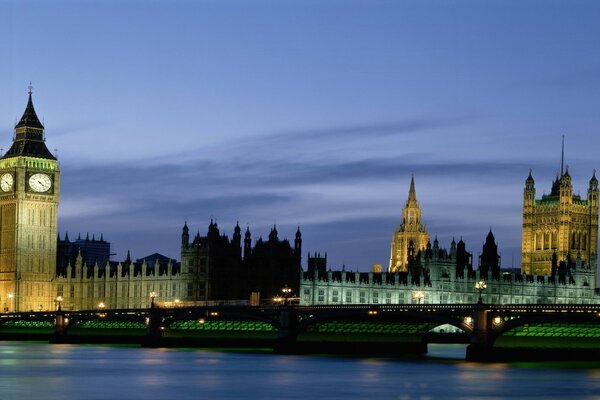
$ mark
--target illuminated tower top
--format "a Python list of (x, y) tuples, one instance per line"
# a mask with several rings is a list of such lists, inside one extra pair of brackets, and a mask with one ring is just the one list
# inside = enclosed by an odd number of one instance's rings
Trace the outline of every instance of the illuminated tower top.
[(32, 88), (30, 85), (29, 90), (29, 96), (27, 105), (22, 117), (15, 127), (15, 133), (12, 145), (8, 151), (1, 157), (3, 159), (15, 157), (31, 157), (55, 160), (57, 158), (46, 148), (44, 133), (44, 127), (37, 116), (32, 99)]
[(416, 253), (425, 248), (429, 240), (429, 235), (424, 224), (422, 224), (422, 212), (417, 200), (414, 180), (414, 176), (411, 176), (410, 186), (407, 200), (402, 211), (402, 222), (393, 235), (391, 246), (390, 264), (388, 270), (390, 272), (406, 272), (408, 268), (408, 258), (410, 254), (410, 250)]

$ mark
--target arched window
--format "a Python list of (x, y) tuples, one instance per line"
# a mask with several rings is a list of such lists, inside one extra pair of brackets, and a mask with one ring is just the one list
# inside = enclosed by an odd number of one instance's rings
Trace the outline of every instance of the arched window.
[(541, 232), (537, 232), (535, 236), (535, 246), (536, 250), (541, 250), (543, 246), (542, 244), (543, 240), (543, 235)]
[(550, 233), (548, 232), (544, 234), (544, 250), (546, 250), (550, 249)]
[(557, 239), (557, 232), (555, 231), (553, 231), (552, 234), (551, 249), (556, 250), (558, 246), (557, 245), (558, 240)]

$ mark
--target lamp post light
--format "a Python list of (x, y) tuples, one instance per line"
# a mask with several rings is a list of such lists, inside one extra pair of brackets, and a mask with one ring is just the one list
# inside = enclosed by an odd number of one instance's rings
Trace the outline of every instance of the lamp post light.
[(9, 292), (7, 296), (9, 300), (9, 308), (10, 306), (13, 312), (14, 310), (14, 303), (13, 305), (14, 294), (11, 292), (10, 294)]
[(104, 310), (105, 306), (106, 307), (105, 303), (101, 301), (98, 305), (98, 307), (100, 310)]
[(281, 290), (284, 303), (285, 304), (287, 304), (292, 294), (292, 289), (285, 285)]
[(485, 290), (487, 286), (485, 281), (484, 280), (480, 280), (475, 284), (475, 288), (479, 291), (479, 295), (478, 304), (483, 304), (482, 294), (484, 290)]
[(151, 308), (154, 308), (155, 298), (157, 297), (157, 293), (155, 291), (151, 291), (153, 292), (150, 292), (151, 304)]
[(62, 310), (61, 308), (61, 304), (63, 300), (63, 297), (61, 296), (57, 296), (56, 300), (57, 306), (57, 311), (61, 311)]
[(420, 291), (417, 291), (413, 292), (413, 296), (412, 294), (413, 299), (417, 300), (417, 303), (420, 304), (422, 300), (423, 298), (424, 300), (424, 292), (419, 290)]

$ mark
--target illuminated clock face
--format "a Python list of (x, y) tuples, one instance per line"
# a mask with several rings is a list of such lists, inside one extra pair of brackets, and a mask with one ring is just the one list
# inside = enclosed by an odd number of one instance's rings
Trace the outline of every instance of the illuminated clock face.
[(0, 188), (2, 191), (7, 192), (12, 189), (14, 181), (13, 178), (12, 174), (8, 173), (4, 173), (0, 178)]
[(50, 177), (46, 174), (36, 173), (29, 178), (29, 185), (32, 190), (36, 192), (45, 192), (50, 189), (52, 185), (52, 181)]

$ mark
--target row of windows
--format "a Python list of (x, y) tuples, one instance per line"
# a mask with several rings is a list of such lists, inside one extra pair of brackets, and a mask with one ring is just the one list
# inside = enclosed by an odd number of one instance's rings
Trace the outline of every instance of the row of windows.
[(27, 224), (33, 226), (47, 226), (51, 225), (51, 222), (54, 215), (52, 207), (45, 207), (40, 209), (32, 208), (27, 209)]
[[(142, 284), (133, 284), (133, 297), (147, 297), (152, 291), (156, 292), (158, 297), (177, 297), (179, 294), (177, 283), (167, 284), (169, 283), (162, 283), (155, 286), (151, 284), (145, 284), (145, 291)], [(82, 297), (88, 297), (107, 298), (119, 296), (118, 289), (121, 288), (121, 295), (126, 295), (130, 286), (124, 285), (118, 285), (106, 284), (108, 285), (91, 286), (84, 285), (82, 289)], [(63, 284), (57, 284), (57, 296), (64, 296)], [(189, 283), (187, 288), (188, 292), (188, 296), (193, 296), (193, 284)], [(74, 289), (74, 285), (71, 285), (70, 297), (75, 297)], [(190, 294), (190, 284), (192, 293)], [(88, 293), (90, 292), (98, 292), (96, 293)]]
[[(392, 292), (381, 293), (377, 291), (370, 292), (371, 297), (369, 299), (369, 291), (364, 290), (358, 291), (358, 297), (354, 291), (346, 290), (343, 297), (343, 303), (350, 304), (391, 304), (396, 302), (399, 304), (418, 303), (422, 302), (427, 303), (431, 298), (429, 293), (425, 292), (421, 299), (414, 297), (413, 293), (398, 293), (398, 296), (392, 297)], [(551, 289), (539, 291), (537, 294), (534, 288), (527, 288), (523, 290), (520, 288), (514, 288), (511, 296), (534, 296), (563, 297), (574, 298), (577, 294), (575, 290), (555, 290)], [(471, 303), (477, 300), (478, 295), (470, 293), (454, 293), (452, 294), (444, 293), (439, 295), (441, 303), (446, 303), (450, 301)], [(326, 289), (317, 289), (316, 303), (327, 303)], [(342, 303), (339, 289), (331, 289), (331, 303)], [(305, 288), (303, 292), (303, 299), (309, 303), (313, 302), (310, 289)], [(501, 298), (509, 298), (511, 294), (509, 288), (503, 288), (501, 294), (508, 295)], [(492, 287), (488, 295), (499, 294), (498, 287)], [(588, 298), (590, 293), (583, 291), (582, 295)]]
[[(550, 232), (538, 232), (534, 235), (535, 247), (536, 250), (556, 250), (558, 247), (558, 235), (556, 231)], [(573, 232), (570, 236), (569, 244), (569, 248), (575, 250), (587, 250), (587, 234), (584, 232)]]

